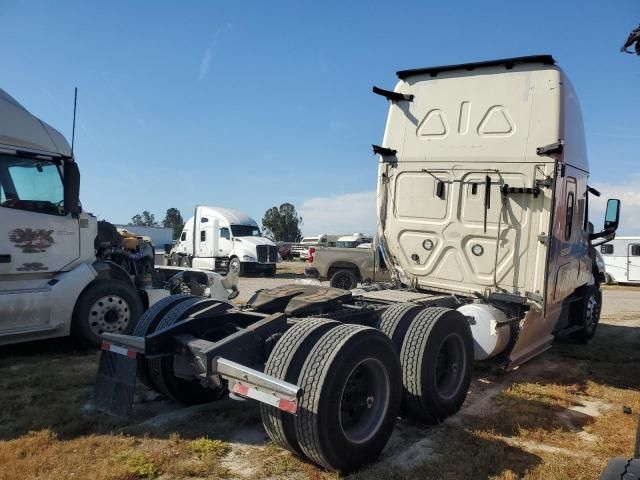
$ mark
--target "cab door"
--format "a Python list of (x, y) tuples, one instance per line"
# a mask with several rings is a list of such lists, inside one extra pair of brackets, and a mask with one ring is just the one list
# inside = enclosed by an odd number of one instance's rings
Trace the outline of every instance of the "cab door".
[(217, 256), (224, 257), (228, 257), (231, 253), (234, 247), (232, 237), (232, 233), (229, 225), (222, 225), (219, 229), (219, 247)]
[(205, 208), (198, 206), (194, 215), (193, 246), (194, 256), (192, 260), (192, 266), (195, 268), (202, 268), (212, 270), (214, 269), (214, 262), (216, 239), (218, 220), (213, 217), (207, 212)]
[(61, 167), (57, 162), (9, 155), (0, 155), (0, 334), (46, 329), (50, 320), (50, 287), (47, 283), (55, 273), (63, 270), (80, 257), (79, 226), (78, 219), (64, 213)]

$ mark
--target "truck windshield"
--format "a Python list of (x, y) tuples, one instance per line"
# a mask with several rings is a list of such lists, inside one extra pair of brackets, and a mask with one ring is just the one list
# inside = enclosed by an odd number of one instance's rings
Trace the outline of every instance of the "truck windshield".
[(261, 237), (261, 232), (257, 226), (243, 225), (231, 225), (231, 230), (234, 237), (251, 237), (249, 236), (257, 237)]
[(38, 211), (43, 213), (58, 214), (63, 213), (63, 206), (64, 192), (62, 178), (58, 166), (55, 162), (38, 159), (26, 158), (17, 158), (12, 156), (0, 155), (0, 206), (17, 209)]

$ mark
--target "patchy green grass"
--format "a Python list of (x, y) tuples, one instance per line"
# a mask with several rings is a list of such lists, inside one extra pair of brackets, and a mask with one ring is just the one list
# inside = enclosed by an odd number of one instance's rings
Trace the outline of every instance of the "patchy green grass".
[(193, 453), (195, 453), (201, 459), (209, 457), (219, 457), (224, 455), (228, 452), (230, 448), (228, 444), (220, 440), (212, 440), (208, 438), (200, 438), (190, 442), (190, 447)]

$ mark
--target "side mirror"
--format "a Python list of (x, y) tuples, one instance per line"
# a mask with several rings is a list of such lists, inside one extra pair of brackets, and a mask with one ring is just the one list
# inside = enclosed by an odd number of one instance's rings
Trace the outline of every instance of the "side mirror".
[(64, 208), (66, 214), (78, 215), (82, 212), (80, 205), (79, 197), (80, 183), (80, 174), (78, 166), (74, 161), (66, 161), (64, 164)]
[[(605, 215), (604, 226), (602, 231), (597, 233), (589, 233), (589, 239), (592, 243), (592, 246), (597, 246), (615, 239), (615, 233), (619, 225), (620, 205), (620, 200), (616, 199), (608, 199)], [(595, 242), (592, 241), (597, 239), (600, 239)]]
[(605, 214), (604, 227), (604, 231), (613, 231), (617, 230), (619, 224), (620, 204), (620, 200), (616, 199), (609, 199), (607, 202), (607, 206)]

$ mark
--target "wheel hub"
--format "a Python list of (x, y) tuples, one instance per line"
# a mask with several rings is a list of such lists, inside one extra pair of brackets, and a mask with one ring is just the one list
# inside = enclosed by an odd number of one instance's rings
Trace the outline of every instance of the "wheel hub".
[(89, 311), (89, 324), (91, 329), (95, 334), (99, 335), (104, 332), (115, 333), (124, 332), (130, 320), (130, 307), (125, 299), (116, 295), (110, 295), (99, 298), (94, 303)]
[(390, 384), (385, 369), (377, 360), (369, 359), (362, 362), (353, 369), (343, 389), (340, 402), (340, 423), (345, 436), (355, 443), (365, 442), (377, 432), (388, 408), (390, 393)]
[(441, 345), (436, 361), (436, 387), (440, 395), (446, 398), (449, 398), (455, 395), (463, 378), (464, 371), (458, 366), (463, 364), (465, 355), (464, 346), (461, 338), (452, 334), (445, 339)]
[(594, 295), (591, 295), (587, 303), (586, 312), (586, 328), (592, 328), (596, 325), (598, 321), (599, 305), (597, 300)]

